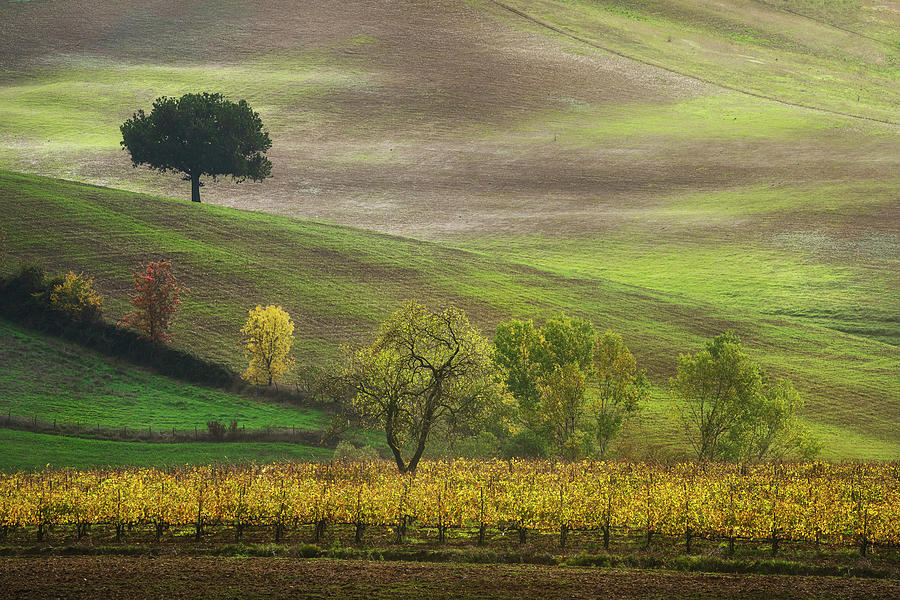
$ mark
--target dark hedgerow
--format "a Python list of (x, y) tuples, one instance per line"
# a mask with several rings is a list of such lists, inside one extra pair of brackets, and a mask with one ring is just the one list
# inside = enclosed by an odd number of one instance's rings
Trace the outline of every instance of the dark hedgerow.
[(186, 351), (154, 343), (133, 330), (125, 329), (99, 319), (83, 320), (53, 309), (49, 303), (49, 292), (57, 280), (47, 278), (44, 267), (33, 263), (24, 263), (12, 274), (0, 279), (0, 315), (37, 331), (61, 337), (108, 355), (126, 359), (135, 363), (151, 367), (162, 374), (185, 381), (222, 388), (230, 388), (239, 383), (237, 374), (226, 367), (203, 359)]

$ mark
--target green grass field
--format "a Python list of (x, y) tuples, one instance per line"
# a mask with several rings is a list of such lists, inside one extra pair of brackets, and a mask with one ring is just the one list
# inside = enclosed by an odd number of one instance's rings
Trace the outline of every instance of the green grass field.
[(0, 413), (23, 417), (34, 417), (47, 422), (76, 423), (91, 427), (140, 430), (205, 429), (208, 421), (217, 420), (227, 424), (234, 420), (248, 428), (275, 426), (320, 429), (328, 425), (330, 417), (319, 410), (280, 405), (265, 399), (258, 400), (177, 381), (142, 370), (125, 362), (117, 361), (72, 343), (33, 332), (0, 319), (0, 357), (5, 367), (0, 376)]
[(7, 472), (55, 467), (88, 468), (106, 466), (153, 466), (253, 461), (258, 462), (269, 462), (285, 460), (320, 460), (332, 458), (333, 450), (288, 443), (233, 442), (199, 442), (167, 444), (94, 440), (0, 429), (0, 470)]
[(711, 0), (637, 0), (624, 4), (613, 0), (509, 0), (503, 3), (543, 22), (603, 48), (686, 75), (779, 101), (898, 123), (897, 104), (900, 99), (896, 84), (900, 71), (897, 52), (899, 15), (880, 2), (785, 0), (733, 0), (725, 4)]

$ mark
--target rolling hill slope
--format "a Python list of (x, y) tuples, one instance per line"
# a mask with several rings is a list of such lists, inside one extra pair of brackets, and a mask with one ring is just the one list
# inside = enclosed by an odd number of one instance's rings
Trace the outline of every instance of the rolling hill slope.
[(550, 270), (560, 275), (587, 274), (777, 319), (784, 316), (897, 345), (900, 335), (896, 290), (900, 287), (900, 144), (897, 49), (900, 14), (895, 3), (879, 0), (636, 0), (624, 3), (607, 0), (381, 0), (232, 2), (225, 11), (216, 3), (146, 2), (19, 2), (0, 5), (0, 167), (183, 198), (190, 192), (180, 180), (133, 168), (118, 144), (120, 122), (157, 97), (207, 89), (250, 100), (272, 132), (274, 177), (263, 184), (210, 183), (203, 196), (209, 202), (361, 227), (471, 249)]
[(0, 375), (0, 414), (21, 417), (35, 417), (46, 422), (75, 423), (106, 429), (154, 430), (158, 432), (171, 429), (188, 430), (197, 427), (205, 431), (207, 421), (216, 420), (227, 424), (234, 420), (249, 428), (294, 426), (303, 429), (320, 429), (328, 426), (329, 416), (319, 410), (282, 405), (266, 399), (257, 399), (177, 381), (110, 358), (68, 341), (40, 334), (0, 319), (0, 358), (5, 368)]
[(170, 258), (192, 291), (174, 328), (175, 344), (238, 369), (243, 363), (236, 337), (248, 309), (257, 303), (282, 304), (297, 323), (298, 362), (326, 364), (335, 358), (340, 344), (362, 339), (407, 298), (416, 298), (434, 306), (450, 303), (463, 307), (489, 336), (498, 321), (511, 317), (532, 317), (539, 321), (561, 311), (589, 318), (599, 327), (621, 331), (657, 387), (638, 434), (647, 443), (672, 450), (682, 447), (665, 386), (679, 352), (695, 351), (705, 339), (727, 329), (735, 329), (758, 360), (773, 374), (791, 376), (808, 399), (805, 418), (826, 442), (826, 456), (896, 458), (900, 451), (898, 370), (900, 355), (894, 346), (808, 324), (788, 316), (766, 317), (673, 294), (616, 283), (590, 273), (569, 273), (498, 259), (494, 253), (479, 253), (367, 231), (205, 205), (200, 205), (3, 171), (0, 175), (0, 212), (16, 227), (7, 232), (7, 269), (11, 266), (9, 255), (43, 260), (53, 269), (85, 270), (107, 296), (107, 316), (114, 319), (124, 314), (131, 269), (139, 260)]

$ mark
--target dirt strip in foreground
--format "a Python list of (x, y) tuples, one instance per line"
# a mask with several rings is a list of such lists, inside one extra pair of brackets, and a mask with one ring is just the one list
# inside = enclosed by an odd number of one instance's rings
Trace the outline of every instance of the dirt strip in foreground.
[(671, 600), (691, 598), (778, 599), (821, 598), (900, 599), (900, 581), (825, 577), (704, 574), (527, 565), (469, 565), (263, 558), (235, 558), (78, 556), (74, 557), (0, 558), (0, 597), (26, 599), (232, 598), (539, 598), (543, 600), (551, 598), (664, 598)]

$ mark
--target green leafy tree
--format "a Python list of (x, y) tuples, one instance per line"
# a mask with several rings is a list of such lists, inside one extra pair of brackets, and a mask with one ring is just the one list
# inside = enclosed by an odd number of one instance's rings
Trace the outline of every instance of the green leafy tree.
[[(593, 325), (589, 321), (560, 314), (552, 318), (538, 331), (530, 320), (524, 321), (514, 319), (500, 324), (495, 334), (496, 362), (504, 369), (506, 386), (517, 402), (521, 429), (509, 443), (509, 453), (513, 455), (543, 455), (549, 451), (565, 455), (572, 453), (564, 448), (564, 439), (585, 439), (581, 428), (582, 405), (576, 411), (570, 402), (569, 407), (575, 411), (576, 435), (563, 434), (558, 421), (561, 398), (551, 388), (555, 382), (569, 384), (570, 390), (558, 392), (570, 395), (569, 402), (575, 401), (571, 390), (577, 388), (574, 370), (581, 371), (581, 388), (592, 368), (592, 350), (595, 334)], [(584, 392), (577, 396), (579, 403), (584, 404)]]
[(429, 434), (438, 430), (447, 435), (469, 430), (475, 423), (486, 423), (505, 399), (501, 373), (494, 361), (494, 347), (471, 325), (463, 312), (453, 308), (435, 314), (413, 300), (396, 312), (383, 324), (373, 343), (356, 349), (345, 349), (348, 363), (345, 373), (354, 391), (353, 406), (363, 422), (383, 429), (390, 449), (401, 472), (414, 471), (425, 449)]
[(517, 401), (526, 421), (531, 422), (538, 412), (541, 396), (537, 383), (544, 371), (544, 338), (530, 319), (526, 321), (513, 319), (498, 325), (495, 335), (495, 361), (503, 370), (506, 387)]
[(701, 460), (739, 459), (761, 459), (789, 449), (814, 449), (815, 444), (805, 439), (806, 435), (796, 418), (796, 413), (802, 406), (799, 396), (789, 381), (783, 380), (769, 387), (766, 375), (744, 350), (738, 337), (733, 332), (726, 332), (709, 341), (703, 350), (695, 354), (679, 356), (677, 374), (670, 382), (673, 393), (680, 401), (680, 415), (690, 442)]
[(596, 335), (593, 324), (586, 320), (561, 314), (549, 320), (541, 329), (541, 334), (544, 340), (543, 351), (541, 358), (544, 364), (544, 374), (552, 372), (555, 367), (573, 363), (585, 372), (589, 372), (592, 367), (592, 351)]
[(155, 100), (149, 116), (140, 109), (120, 127), (123, 138), (121, 145), (130, 152), (133, 166), (144, 164), (160, 172), (180, 172), (191, 182), (191, 201), (200, 202), (201, 176), (210, 176), (214, 179), (225, 174), (238, 182), (248, 180), (261, 181), (270, 176), (272, 164), (264, 155), (272, 144), (258, 114), (243, 99), (236, 103), (226, 100), (219, 93), (184, 94), (179, 98), (162, 97)]
[(570, 362), (563, 365), (557, 365), (552, 372), (542, 377), (537, 383), (542, 395), (540, 414), (550, 435), (553, 447), (556, 453), (571, 460), (579, 458), (583, 454), (584, 434), (581, 425), (585, 410), (586, 376), (576, 363)]
[(814, 457), (821, 449), (820, 443), (815, 440), (807, 428), (799, 421), (798, 414), (804, 405), (803, 399), (790, 380), (782, 379), (765, 388), (754, 409), (755, 413), (744, 431), (745, 439), (741, 441), (733, 441), (732, 444), (743, 449), (741, 458), (745, 460), (780, 459), (790, 455), (798, 455), (806, 460)]
[(601, 458), (605, 457), (611, 441), (618, 433), (627, 417), (636, 411), (649, 395), (649, 384), (644, 371), (638, 371), (635, 359), (620, 335), (608, 330), (597, 338), (593, 350), (593, 361), (594, 371), (597, 381), (597, 390), (592, 402), (596, 425), (597, 450)]

